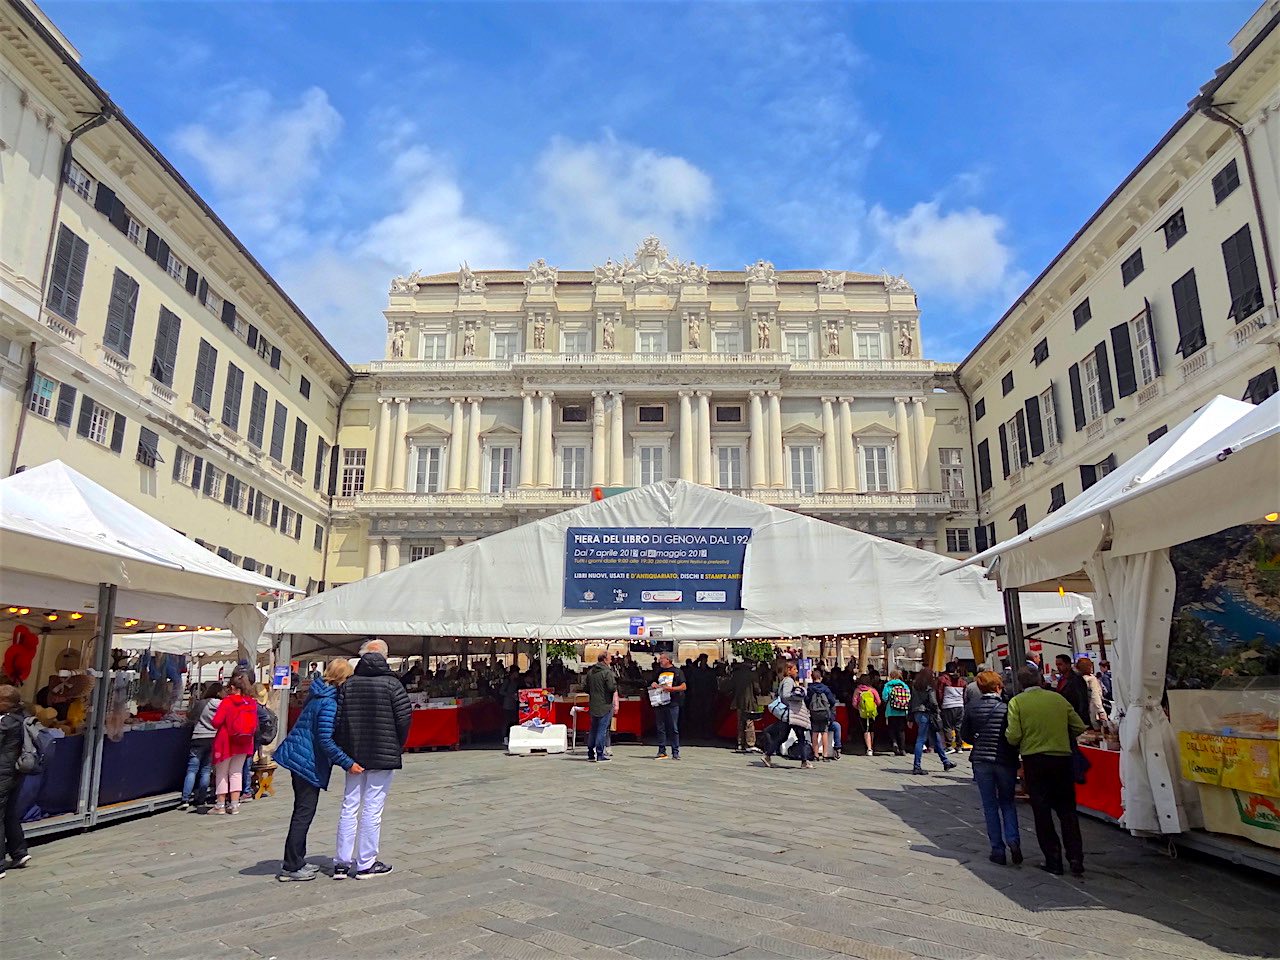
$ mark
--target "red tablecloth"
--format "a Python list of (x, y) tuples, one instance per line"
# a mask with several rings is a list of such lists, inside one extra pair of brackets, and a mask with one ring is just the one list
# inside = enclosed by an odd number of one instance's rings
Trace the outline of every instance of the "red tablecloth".
[[(641, 699), (620, 699), (614, 733), (630, 735), (639, 739), (656, 728), (656, 724), (652, 708), (646, 697)], [(573, 705), (571, 701), (556, 700), (553, 704), (554, 722), (570, 727), (570, 711)], [(590, 714), (585, 710), (574, 715), (578, 731), (587, 733), (590, 729)]]
[(460, 708), (454, 707), (414, 710), (412, 714), (409, 732), (405, 745), (406, 749), (444, 746), (457, 747), (460, 743)]
[(1081, 745), (1080, 749), (1091, 765), (1085, 783), (1076, 786), (1077, 805), (1118, 820), (1123, 814), (1119, 761), (1120, 753)]
[(504, 733), (505, 718), (501, 706), (492, 700), (482, 700), (461, 706), (459, 713), (459, 731), (474, 737), (485, 737)]

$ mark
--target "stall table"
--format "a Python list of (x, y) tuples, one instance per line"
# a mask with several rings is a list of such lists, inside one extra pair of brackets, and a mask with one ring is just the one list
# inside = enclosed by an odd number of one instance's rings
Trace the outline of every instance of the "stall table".
[(484, 738), (500, 736), (504, 733), (505, 718), (501, 706), (493, 700), (487, 699), (464, 700), (459, 712), (459, 731), (471, 739), (479, 737)]
[(450, 747), (457, 750), (461, 740), (460, 717), (461, 708), (456, 705), (450, 706), (440, 706), (412, 710), (409, 732), (406, 739), (405, 748), (411, 750), (432, 747)]
[(1076, 805), (1085, 812), (1099, 814), (1118, 821), (1125, 812), (1121, 801), (1120, 752), (1082, 745), (1078, 748), (1090, 763), (1085, 783), (1076, 785)]

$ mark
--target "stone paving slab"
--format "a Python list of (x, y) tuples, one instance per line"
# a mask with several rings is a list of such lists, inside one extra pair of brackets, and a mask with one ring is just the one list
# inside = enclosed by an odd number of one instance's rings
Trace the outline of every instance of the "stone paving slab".
[[(0, 916), (3, 960), (137, 957), (160, 960), (314, 960), (399, 957), (432, 960), (694, 960), (712, 957), (739, 960), (1214, 960), (1225, 957), (1280, 957), (1270, 880), (1204, 858), (1172, 860), (1114, 827), (1085, 820), (1086, 878), (1058, 878), (1041, 873), (1028, 811), (1023, 810), (1024, 867), (990, 865), (977, 793), (964, 769), (918, 779), (896, 758), (850, 758), (803, 773), (794, 765), (774, 771), (724, 749), (687, 747), (680, 763), (655, 764), (648, 749), (620, 745), (612, 765), (585, 764), (580, 756), (509, 758), (489, 749), (409, 756), (396, 778), (384, 818), (382, 858), (396, 866), (391, 877), (284, 884), (274, 880), (289, 815), (290, 793), (244, 806), (234, 819), (172, 811), (33, 846), (33, 864), (3, 880)], [(324, 796), (310, 840), (311, 860), (328, 869), (338, 804), (333, 794)]]

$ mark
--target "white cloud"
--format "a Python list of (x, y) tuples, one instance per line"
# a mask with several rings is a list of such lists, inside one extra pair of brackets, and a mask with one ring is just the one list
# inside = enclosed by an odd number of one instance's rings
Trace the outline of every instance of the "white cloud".
[(290, 223), (299, 213), (303, 199), (321, 171), (321, 160), (340, 134), (344, 122), (324, 91), (314, 87), (305, 91), (294, 106), (283, 106), (264, 90), (233, 85), (214, 97), (203, 122), (182, 127), (173, 135), (178, 148), (199, 163), (225, 207), (228, 220), (247, 231), (271, 237), (277, 246), (286, 247), (300, 240)]
[(991, 295), (1004, 293), (1015, 278), (1011, 271), (1013, 252), (1001, 239), (1007, 225), (1002, 217), (972, 207), (945, 212), (938, 201), (916, 203), (905, 215), (896, 216), (877, 204), (869, 213), (870, 224), (880, 245), (880, 255), (890, 261), (886, 265), (894, 272), (902, 272), (922, 292), (970, 303)]
[(537, 160), (537, 201), (554, 223), (558, 249), (581, 265), (602, 261), (605, 257), (632, 250), (646, 234), (657, 234), (675, 251), (686, 249), (694, 234), (706, 223), (715, 209), (715, 193), (710, 176), (684, 158), (621, 141), (608, 131), (599, 141), (577, 142), (555, 136)]

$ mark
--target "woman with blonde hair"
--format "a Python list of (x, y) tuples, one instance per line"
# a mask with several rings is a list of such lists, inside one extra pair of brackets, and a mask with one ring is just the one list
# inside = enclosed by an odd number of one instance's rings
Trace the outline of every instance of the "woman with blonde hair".
[(335, 763), (350, 773), (360, 774), (364, 770), (336, 744), (334, 734), (338, 710), (337, 689), (353, 675), (353, 668), (346, 659), (335, 659), (329, 663), (324, 675), (311, 681), (308, 697), (295, 725), (272, 756), (278, 765), (291, 771), (294, 797), (293, 811), (285, 844), (284, 858), (277, 879), (282, 882), (312, 880), (320, 871), (305, 862), (307, 834), (315, 815), (320, 792), (328, 788), (332, 767)]

